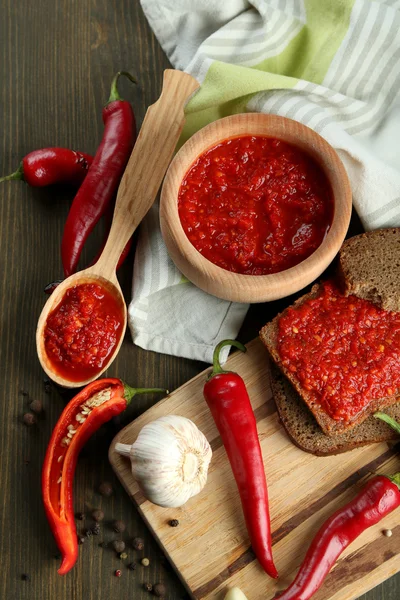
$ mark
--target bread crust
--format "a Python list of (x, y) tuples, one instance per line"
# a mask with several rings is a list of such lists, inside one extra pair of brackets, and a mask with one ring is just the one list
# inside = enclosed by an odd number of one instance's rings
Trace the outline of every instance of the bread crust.
[(338, 273), (345, 295), (355, 295), (360, 298), (370, 301), (388, 311), (400, 311), (400, 288), (399, 284), (400, 278), (400, 228), (390, 228), (371, 231), (355, 236), (345, 241), (340, 251)]
[[(319, 426), (313, 415), (289, 381), (275, 365), (271, 363), (271, 385), (273, 396), (281, 422), (287, 434), (293, 443), (303, 451), (319, 456), (325, 456), (334, 455), (350, 451), (356, 448), (374, 443), (387, 442), (398, 440), (398, 434), (385, 423), (370, 416), (364, 422), (345, 433), (333, 436), (327, 436)], [(400, 403), (398, 398), (396, 404), (385, 411), (396, 420), (400, 420)]]

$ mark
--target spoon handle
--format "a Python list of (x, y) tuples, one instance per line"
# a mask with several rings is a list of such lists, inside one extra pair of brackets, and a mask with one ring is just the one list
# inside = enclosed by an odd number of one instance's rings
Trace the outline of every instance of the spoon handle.
[(199, 87), (198, 82), (189, 74), (176, 70), (168, 69), (164, 71), (162, 92), (158, 100), (148, 108), (140, 132), (119, 186), (111, 230), (104, 249), (96, 265), (96, 271), (109, 278), (115, 277), (115, 270), (120, 256), (127, 242), (152, 205), (171, 159), (184, 124), (184, 107), (188, 99)]

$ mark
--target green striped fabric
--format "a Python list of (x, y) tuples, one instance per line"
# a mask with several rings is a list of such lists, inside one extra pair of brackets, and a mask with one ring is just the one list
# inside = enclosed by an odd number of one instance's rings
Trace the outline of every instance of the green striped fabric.
[[(400, 0), (232, 0), (225, 2), (213, 0), (141, 0), (142, 6), (152, 28), (174, 67), (187, 71), (199, 80), (201, 88), (186, 107), (187, 120), (181, 143), (206, 124), (230, 114), (252, 111), (282, 115), (295, 119), (316, 130), (336, 148), (344, 163), (352, 184), (354, 205), (366, 229), (400, 225), (400, 155), (397, 142), (400, 135)], [(214, 344), (224, 336), (235, 337), (248, 307), (218, 300), (197, 289), (180, 274), (169, 258), (162, 240), (158, 223), (158, 209), (156, 205), (143, 223), (136, 253), (132, 301), (129, 309), (131, 329), (134, 341), (145, 348), (210, 361)], [(188, 308), (196, 304), (195, 316)]]

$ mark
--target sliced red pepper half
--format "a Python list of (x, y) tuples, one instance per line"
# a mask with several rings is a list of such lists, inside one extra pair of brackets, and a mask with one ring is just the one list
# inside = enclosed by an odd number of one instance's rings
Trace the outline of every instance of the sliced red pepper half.
[(158, 392), (166, 393), (166, 390), (159, 388), (133, 388), (116, 378), (106, 378), (95, 381), (87, 386), (67, 404), (53, 430), (45, 456), (42, 472), (42, 496), (46, 515), (63, 560), (57, 573), (64, 575), (75, 565), (78, 555), (78, 545), (73, 506), (73, 480), (79, 452), (85, 443), (99, 428), (102, 424), (124, 411), (132, 399), (136, 394)]

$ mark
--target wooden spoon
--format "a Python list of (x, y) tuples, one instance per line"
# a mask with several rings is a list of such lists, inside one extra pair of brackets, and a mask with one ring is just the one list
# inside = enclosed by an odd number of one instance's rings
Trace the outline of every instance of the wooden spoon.
[[(138, 137), (119, 187), (111, 230), (105, 247), (98, 261), (92, 266), (67, 278), (55, 290), (46, 303), (39, 317), (36, 334), (37, 353), (41, 364), (46, 373), (57, 383), (65, 387), (80, 387), (91, 382), (107, 369), (116, 356), (123, 340), (127, 322), (127, 310), (121, 289), (116, 276), (116, 265), (126, 244), (152, 205), (172, 156), (184, 124), (184, 107), (189, 98), (199, 87), (198, 82), (188, 74), (173, 70), (165, 70), (164, 75), (162, 93), (157, 102), (148, 108)], [(107, 363), (96, 375), (83, 381), (69, 381), (56, 372), (46, 353), (44, 342), (44, 328), (50, 312), (60, 303), (68, 288), (89, 282), (100, 284), (114, 295), (120, 305), (123, 316), (123, 327), (120, 339)]]

